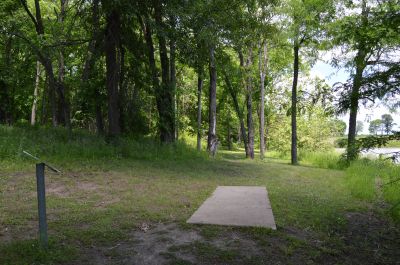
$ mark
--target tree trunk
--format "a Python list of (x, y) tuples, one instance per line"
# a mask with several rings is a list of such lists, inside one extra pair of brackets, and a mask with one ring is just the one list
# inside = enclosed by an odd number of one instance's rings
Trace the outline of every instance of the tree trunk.
[[(176, 48), (176, 42), (174, 34), (170, 34), (170, 40), (169, 44), (170, 50), (170, 85), (172, 92), (173, 109), (174, 117), (174, 129), (175, 139), (178, 140), (179, 135), (177, 123), (178, 123), (178, 118), (176, 108), (176, 104), (177, 100), (176, 95)], [(172, 30), (176, 29), (175, 28), (176, 22), (176, 18), (173, 16), (170, 17), (170, 22)]]
[(253, 82), (251, 74), (252, 59), (253, 53), (252, 49), (250, 46), (248, 57), (246, 61), (245, 69), (246, 87), (246, 97), (247, 117), (248, 143), (249, 155), (250, 159), (254, 159), (254, 126), (253, 121), (252, 106), (253, 86), (252, 82)]
[(45, 75), (41, 99), (42, 104), (41, 105), (41, 113), (40, 117), (41, 117), (40, 121), (42, 125), (46, 124), (48, 119), (48, 110), (49, 102), (48, 98), (51, 98), (49, 97), (48, 80), (47, 75)]
[(98, 34), (99, 26), (99, 4), (100, 0), (94, 0), (92, 6), (92, 32), (93, 30), (92, 38), (89, 43), (86, 58), (82, 75), (82, 83), (84, 84), (88, 81), (91, 71), (94, 66), (96, 57), (97, 57), (98, 53), (96, 53), (97, 49), (96, 49), (100, 42), (98, 38), (99, 38)]
[[(91, 41), (89, 42), (87, 54), (82, 75), (82, 81), (81, 85), (82, 89), (91, 87), (88, 83), (92, 70), (99, 55), (99, 48), (102, 36), (99, 33), (99, 4), (100, 0), (94, 0), (92, 4), (92, 30), (93, 32)], [(96, 129), (98, 134), (100, 135), (104, 133), (104, 124), (102, 110), (102, 104), (100, 94), (99, 87), (95, 86), (92, 91), (93, 93), (93, 98), (94, 110), (96, 117)]]
[[(358, 46), (358, 50), (357, 54), (355, 58), (356, 68), (356, 72), (353, 78), (353, 81), (350, 98), (350, 108), (349, 127), (348, 136), (347, 157), (347, 161), (351, 161), (356, 159), (358, 155), (358, 151), (356, 145), (356, 138), (358, 103), (360, 97), (359, 92), (361, 85), (363, 76), (363, 72), (366, 66), (366, 56), (365, 47), (362, 41)], [(362, 2), (362, 23), (365, 25), (367, 22), (367, 18), (366, 1), (364, 0)]]
[(235, 110), (236, 113), (239, 119), (240, 124), (239, 135), (239, 139), (241, 138), (243, 141), (244, 146), (245, 150), (246, 158), (249, 156), (248, 151), (248, 146), (246, 133), (246, 129), (245, 127), (243, 114), (241, 110), (240, 109), (239, 104), (235, 90), (234, 90), (230, 81), (225, 72), (224, 74), (225, 82), (232, 98)]
[(156, 97), (160, 120), (159, 121), (160, 138), (161, 142), (165, 143), (169, 143), (174, 142), (175, 138), (175, 132), (174, 125), (175, 121), (174, 106), (174, 92), (171, 86), (170, 81), (170, 77), (169, 62), (165, 34), (166, 29), (163, 20), (163, 9), (162, 4), (160, 0), (154, 0), (154, 14), (157, 27), (157, 36), (159, 43), (159, 52), (160, 54), (162, 83), (157, 92), (156, 90)]
[(295, 42), (294, 49), (294, 60), (293, 67), (294, 71), (293, 74), (292, 95), (291, 99), (292, 103), (291, 110), (291, 127), (292, 131), (291, 140), (291, 163), (294, 165), (298, 164), (297, 151), (297, 85), (298, 81), (299, 63), (299, 45)]
[(123, 43), (119, 43), (119, 57), (118, 59), (120, 67), (119, 84), (119, 108), (120, 128), (121, 132), (124, 132), (126, 128), (125, 129), (126, 113), (126, 103), (127, 97), (128, 97), (124, 80), (125, 80), (125, 50), (122, 44)]
[(198, 68), (198, 85), (197, 104), (197, 150), (200, 151), (201, 149), (201, 145), (202, 127), (202, 107), (201, 103), (202, 99), (203, 77), (203, 68), (204, 67), (200, 66)]
[(228, 109), (228, 113), (227, 126), (228, 127), (227, 130), (227, 138), (228, 146), (228, 150), (232, 150), (232, 142), (231, 137), (232, 139), (231, 132), (231, 116), (230, 109)]
[(119, 46), (120, 34), (120, 18), (119, 13), (115, 10), (113, 10), (107, 15), (106, 24), (105, 48), (106, 58), (107, 85), (108, 97), (108, 124), (109, 122), (108, 134), (111, 138), (118, 137), (120, 134), (119, 102), (119, 73), (120, 67), (117, 58), (117, 50)]
[[(59, 52), (59, 56), (58, 79), (58, 85), (60, 97), (61, 103), (60, 101), (61, 106), (60, 110), (62, 114), (62, 119), (65, 126), (71, 131), (69, 104), (68, 100), (67, 100), (64, 82), (65, 72), (65, 67), (64, 50), (63, 46), (61, 46)], [(60, 12), (58, 20), (61, 26), (61, 30), (64, 31), (64, 22), (66, 14), (66, 9), (68, 4), (68, 0), (60, 0)]]
[(265, 83), (266, 71), (268, 60), (267, 47), (267, 43), (262, 44), (264, 45), (260, 45), (259, 50), (259, 61), (260, 83), (260, 129), (260, 156), (262, 160), (264, 158), (265, 146), (265, 115), (264, 111), (265, 107)]
[[(11, 91), (9, 91), (8, 82), (4, 81), (0, 83), (0, 90), (1, 88), (0, 95), (0, 122), (7, 124), (11, 124), (13, 120), (12, 114), (12, 101), (14, 100), (10, 99), (15, 95), (12, 95)], [(12, 40), (12, 37), (8, 37), (5, 44), (4, 65), (6, 66), (4, 70), (5, 70), (6, 75), (9, 75), (9, 69), (7, 68), (11, 63)]]
[(95, 102), (95, 108), (96, 120), (96, 124), (97, 134), (99, 135), (103, 135), (104, 133), (104, 123), (103, 116), (102, 107), (101, 103), (99, 90), (96, 88), (94, 92)]
[(215, 154), (216, 149), (217, 145), (216, 126), (216, 89), (217, 75), (215, 61), (215, 48), (210, 46), (209, 55), (209, 73), (210, 77), (209, 96), (209, 126), (207, 144), (207, 150), (213, 154)]
[[(151, 74), (152, 82), (153, 89), (157, 97), (157, 91), (159, 91), (160, 90), (159, 85), (158, 73), (156, 65), (154, 51), (154, 47), (152, 35), (151, 25), (148, 17), (145, 16), (144, 19), (140, 16), (138, 16), (138, 19), (141, 25), (141, 26), (144, 36), (147, 48), (148, 58), (149, 62), (149, 66)], [(152, 115), (151, 111), (151, 107), (150, 106), (149, 113), (149, 126), (149, 131), (151, 128), (151, 115)]]
[(32, 126), (35, 125), (36, 121), (37, 103), (38, 99), (38, 94), (40, 79), (41, 72), (40, 67), (40, 63), (41, 62), (37, 61), (36, 66), (36, 77), (34, 91), (33, 96), (33, 100), (31, 112), (31, 124)]

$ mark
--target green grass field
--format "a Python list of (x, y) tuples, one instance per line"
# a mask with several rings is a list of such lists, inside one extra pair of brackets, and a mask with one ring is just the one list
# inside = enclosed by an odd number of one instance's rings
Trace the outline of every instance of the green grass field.
[[(287, 160), (270, 157), (264, 160), (246, 160), (242, 151), (220, 151), (215, 160), (202, 153), (197, 153), (188, 142), (182, 142), (174, 146), (159, 146), (148, 138), (137, 141), (123, 139), (115, 145), (109, 145), (99, 137), (78, 131), (70, 135), (62, 129), (36, 129), (0, 127), (0, 264), (131, 264), (137, 262), (136, 256), (156, 256), (160, 259), (153, 261), (169, 264), (264, 264), (268, 261), (277, 264), (365, 264), (371, 262), (377, 264), (394, 264), (399, 260), (400, 232), (391, 208), (399, 198), (399, 185), (381, 186), (398, 176), (399, 168), (388, 164), (360, 161), (343, 170), (332, 169), (338, 156), (330, 155), (324, 157), (313, 155), (304, 156), (301, 166), (290, 166)], [(267, 186), (278, 230), (188, 225), (184, 223), (218, 185), (258, 185)], [(35, 189), (34, 162), (21, 155), (22, 150), (27, 150), (62, 170), (61, 174), (47, 173), (47, 205), (50, 241), (49, 249), (45, 251), (37, 245), (37, 209)], [(141, 232), (144, 227), (149, 227), (148, 233)], [(187, 240), (189, 234), (193, 240)]]

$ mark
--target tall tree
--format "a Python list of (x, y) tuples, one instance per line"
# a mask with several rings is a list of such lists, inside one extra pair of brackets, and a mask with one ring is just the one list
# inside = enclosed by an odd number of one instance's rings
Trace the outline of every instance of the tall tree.
[(157, 26), (156, 34), (158, 39), (161, 65), (161, 85), (156, 92), (157, 107), (159, 112), (159, 126), (161, 143), (170, 143), (175, 141), (175, 130), (174, 97), (174, 92), (175, 90), (170, 81), (170, 62), (168, 56), (166, 35), (167, 29), (164, 20), (164, 15), (163, 0), (153, 0), (154, 14), (155, 22)]
[(289, 19), (289, 32), (292, 45), (293, 57), (293, 77), (292, 84), (291, 107), (291, 164), (298, 164), (297, 149), (297, 117), (298, 111), (297, 106), (298, 96), (297, 90), (300, 65), (300, 53), (302, 48), (311, 55), (315, 53), (317, 45), (321, 37), (324, 23), (329, 17), (331, 5), (331, 1), (319, 0), (292, 0), (287, 3), (288, 4), (286, 13)]
[(209, 74), (210, 78), (209, 93), (209, 126), (207, 144), (207, 150), (212, 153), (215, 154), (218, 142), (216, 132), (216, 109), (217, 105), (216, 101), (216, 97), (217, 89), (216, 91), (217, 79), (217, 74), (215, 58), (215, 47), (210, 45), (209, 50)]
[(393, 128), (395, 124), (394, 123), (393, 117), (389, 114), (383, 114), (381, 118), (382, 118), (382, 124), (384, 128), (386, 135), (390, 134), (391, 133)]
[(396, 67), (391, 67), (397, 63), (393, 61), (392, 51), (398, 46), (399, 36), (399, 20), (395, 18), (398, 9), (398, 5), (395, 1), (389, 0), (385, 0), (377, 5), (371, 1), (365, 0), (356, 3), (345, 2), (345, 6), (337, 8), (337, 14), (338, 18), (332, 23), (331, 30), (335, 44), (340, 47), (344, 56), (335, 59), (343, 65), (351, 70), (351, 78), (345, 83), (338, 83), (336, 89), (341, 90), (341, 95), (339, 105), (341, 112), (350, 111), (348, 136), (347, 157), (348, 161), (354, 160), (357, 156), (356, 135), (357, 116), (360, 100), (368, 99), (374, 101), (377, 97), (381, 98), (386, 95), (389, 91), (394, 92), (393, 88), (398, 82)]
[(265, 111), (264, 113), (265, 107), (265, 85), (266, 73), (268, 61), (268, 51), (267, 44), (264, 40), (264, 42), (259, 44), (259, 64), (260, 86), (260, 122), (259, 120), (260, 125), (259, 127), (260, 133), (259, 131), (260, 137), (260, 156), (262, 160), (264, 158), (265, 146)]
[(40, 67), (40, 63), (41, 62), (37, 61), (36, 68), (36, 73), (35, 84), (34, 89), (32, 106), (31, 113), (31, 125), (35, 125), (36, 123), (36, 116), (38, 99), (40, 80), (41, 71)]
[(382, 126), (382, 120), (378, 119), (374, 120), (373, 119), (370, 123), (369, 127), (369, 131), (372, 135), (373, 134), (377, 135), (379, 131)]
[(87, 89), (92, 88), (93, 92), (93, 100), (95, 112), (97, 133), (102, 135), (104, 132), (104, 125), (100, 93), (100, 88), (97, 86), (91, 86), (89, 82), (90, 76), (92, 75), (96, 60), (97, 60), (100, 54), (100, 46), (102, 46), (103, 40), (100, 28), (100, 17), (99, 8), (100, 0), (93, 0), (91, 8), (91, 31), (92, 29), (91, 39), (89, 43), (86, 57), (82, 74), (81, 83), (82, 89)]
[(203, 74), (204, 70), (202, 65), (198, 65), (198, 71), (197, 94), (197, 150), (200, 151), (201, 149), (202, 128), (202, 99), (203, 79)]
[(246, 95), (247, 118), (248, 148), (249, 157), (254, 160), (254, 135), (253, 112), (253, 81), (252, 77), (253, 55), (253, 47), (250, 45), (247, 56), (246, 62), (244, 68), (245, 66), (245, 73)]
[(106, 20), (105, 44), (106, 66), (106, 80), (108, 95), (108, 137), (114, 138), (119, 136), (121, 132), (120, 122), (119, 103), (119, 97), (120, 67), (118, 57), (118, 50), (120, 46), (120, 15), (118, 9), (111, 9), (107, 15)]
[[(65, 91), (65, 86), (63, 80), (58, 80), (56, 79), (51, 58), (50, 53), (46, 48), (42, 48), (34, 44), (34, 42), (19, 32), (14, 32), (15, 35), (20, 38), (27, 42), (34, 51), (45, 70), (48, 77), (49, 82), (49, 86), (52, 91), (57, 91), (58, 95), (59, 95), (62, 112), (62, 116), (66, 127), (71, 128), (70, 123), (70, 116), (68, 102), (66, 98)], [(20, 0), (20, 4), (21, 3), (27, 15), (28, 15), (35, 27), (36, 33), (39, 39), (45, 39), (45, 28), (43, 22), (40, 4), (39, 0), (35, 0), (35, 15), (33, 15), (29, 8), (26, 0)], [(53, 124), (55, 125), (58, 123), (53, 115)]]
[(243, 143), (245, 151), (247, 157), (249, 156), (248, 151), (248, 144), (246, 132), (246, 129), (244, 121), (243, 113), (239, 105), (239, 103), (237, 95), (237, 90), (233, 87), (228, 75), (227, 74), (225, 70), (224, 69), (223, 73), (226, 85), (230, 95), (231, 95), (232, 100), (236, 114), (239, 119), (239, 125), (240, 123), (239, 132), (239, 137), (237, 137), (243, 141)]

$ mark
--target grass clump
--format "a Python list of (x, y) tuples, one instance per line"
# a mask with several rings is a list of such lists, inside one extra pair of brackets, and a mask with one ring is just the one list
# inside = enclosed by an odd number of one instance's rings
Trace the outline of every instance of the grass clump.
[(315, 166), (320, 168), (333, 169), (344, 169), (346, 164), (342, 161), (339, 153), (334, 151), (328, 151), (324, 152), (318, 151), (316, 152), (301, 152), (299, 157), (301, 162), (304, 164), (309, 165)]
[[(392, 163), (386, 160), (373, 160), (363, 159), (353, 162), (346, 170), (346, 182), (350, 189), (352, 195), (357, 198), (369, 201), (373, 201), (375, 199), (383, 199), (392, 205), (389, 210), (392, 216), (396, 221), (400, 221), (400, 166)], [(381, 191), (383, 195), (383, 198), (377, 198), (377, 196)]]
[(116, 160), (124, 158), (130, 159), (151, 160), (204, 159), (208, 156), (204, 153), (196, 152), (192, 147), (183, 140), (170, 145), (163, 145), (156, 141), (150, 137), (134, 138), (122, 137), (111, 144), (106, 142), (104, 138), (82, 130), (75, 130), (69, 132), (63, 128), (56, 128), (48, 127), (44, 128), (32, 127), (18, 127), (0, 126), (0, 159), (4, 164), (27, 161), (21, 152), (25, 150), (42, 159), (53, 162), (74, 161), (93, 161)]
[(72, 247), (60, 244), (57, 243), (51, 240), (49, 243), (48, 249), (44, 249), (38, 242), (37, 240), (26, 240), (24, 241), (18, 241), (14, 243), (6, 245), (0, 245), (0, 264), (6, 265), (43, 264), (58, 264), (67, 262), (71, 261), (75, 258), (77, 254), (77, 250)]
[(350, 189), (353, 196), (360, 199), (371, 201), (375, 198), (375, 194), (376, 188), (375, 180), (379, 175), (379, 167), (373, 165), (372, 161), (365, 159), (359, 161), (353, 162), (346, 170), (346, 182)]

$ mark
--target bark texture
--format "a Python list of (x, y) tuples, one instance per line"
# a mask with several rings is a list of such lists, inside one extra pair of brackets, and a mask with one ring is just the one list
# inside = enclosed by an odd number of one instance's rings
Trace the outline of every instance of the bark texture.
[(210, 46), (209, 53), (209, 73), (210, 77), (209, 96), (209, 125), (207, 145), (207, 150), (213, 154), (215, 154), (216, 149), (217, 145), (216, 126), (216, 89), (217, 75), (215, 61), (215, 48)]
[(268, 59), (268, 56), (267, 43), (263, 43), (259, 48), (259, 62), (260, 84), (260, 116), (259, 114), (260, 122), (259, 120), (260, 125), (259, 127), (260, 133), (259, 131), (260, 137), (260, 156), (262, 160), (264, 158), (265, 148), (265, 110), (265, 82)]
[[(363, 40), (361, 40), (357, 47), (358, 52), (355, 58), (355, 62), (356, 72), (353, 78), (353, 82), (350, 97), (350, 109), (349, 126), (348, 137), (347, 156), (347, 160), (351, 161), (357, 158), (358, 152), (356, 146), (356, 129), (358, 108), (358, 104), (360, 96), (360, 89), (362, 81), (364, 69), (366, 68), (366, 59), (365, 44)], [(369, 22), (367, 20), (368, 13), (367, 15), (366, 1), (364, 0), (362, 2), (362, 22), (364, 25)]]
[(102, 105), (100, 94), (100, 89), (96, 86), (92, 88), (88, 82), (92, 73), (96, 61), (100, 54), (99, 48), (102, 42), (102, 37), (99, 30), (100, 26), (99, 19), (99, 4), (100, 0), (94, 0), (92, 4), (92, 27), (93, 33), (91, 41), (89, 43), (83, 71), (82, 76), (82, 82), (81, 84), (82, 88), (91, 89), (93, 93), (93, 100), (94, 110), (96, 117), (96, 129), (98, 134), (104, 134), (104, 125), (102, 109), (101, 105)]
[(294, 54), (293, 71), (292, 95), (291, 98), (292, 103), (291, 110), (291, 129), (292, 133), (291, 138), (291, 164), (295, 165), (298, 164), (297, 149), (297, 85), (298, 81), (299, 65), (299, 45), (295, 42), (293, 49)]
[(202, 126), (202, 104), (201, 106), (202, 100), (203, 78), (203, 67), (199, 66), (198, 69), (198, 78), (197, 89), (198, 87), (197, 96), (197, 150), (199, 151), (201, 150), (201, 146)]
[(31, 112), (31, 124), (32, 126), (36, 124), (36, 120), (37, 106), (39, 90), (40, 78), (41, 72), (40, 67), (40, 63), (41, 62), (37, 61), (36, 66), (36, 74), (34, 91), (33, 96), (33, 100)]
[(166, 29), (165, 25), (163, 21), (163, 9), (161, 0), (153, 0), (154, 8), (154, 15), (156, 24), (158, 30), (156, 31), (159, 44), (159, 49), (161, 65), (161, 86), (157, 87), (159, 88), (156, 92), (156, 96), (157, 106), (159, 114), (159, 124), (160, 138), (161, 142), (166, 143), (170, 143), (175, 141), (175, 131), (174, 124), (175, 126), (174, 101), (174, 90), (171, 85), (170, 80), (170, 64), (168, 56), (167, 46), (167, 42), (165, 37), (166, 33)]
[(254, 135), (253, 112), (253, 82), (252, 78), (251, 69), (253, 62), (253, 50), (251, 46), (248, 51), (248, 54), (244, 68), (245, 79), (246, 89), (246, 99), (247, 117), (248, 149), (248, 154), (251, 159), (254, 159)]
[(119, 90), (119, 72), (120, 68), (118, 58), (117, 50), (119, 46), (120, 36), (120, 18), (119, 14), (116, 10), (112, 10), (107, 16), (106, 23), (105, 49), (106, 57), (106, 71), (107, 75), (106, 80), (108, 96), (108, 136), (112, 138), (117, 137), (120, 135)]
[(225, 82), (232, 98), (235, 111), (239, 119), (240, 124), (239, 131), (239, 141), (242, 140), (245, 148), (246, 156), (247, 158), (248, 156), (248, 144), (247, 140), (246, 131), (244, 120), (244, 116), (239, 106), (239, 102), (238, 101), (236, 92), (232, 86), (232, 85), (226, 73), (224, 73)]

